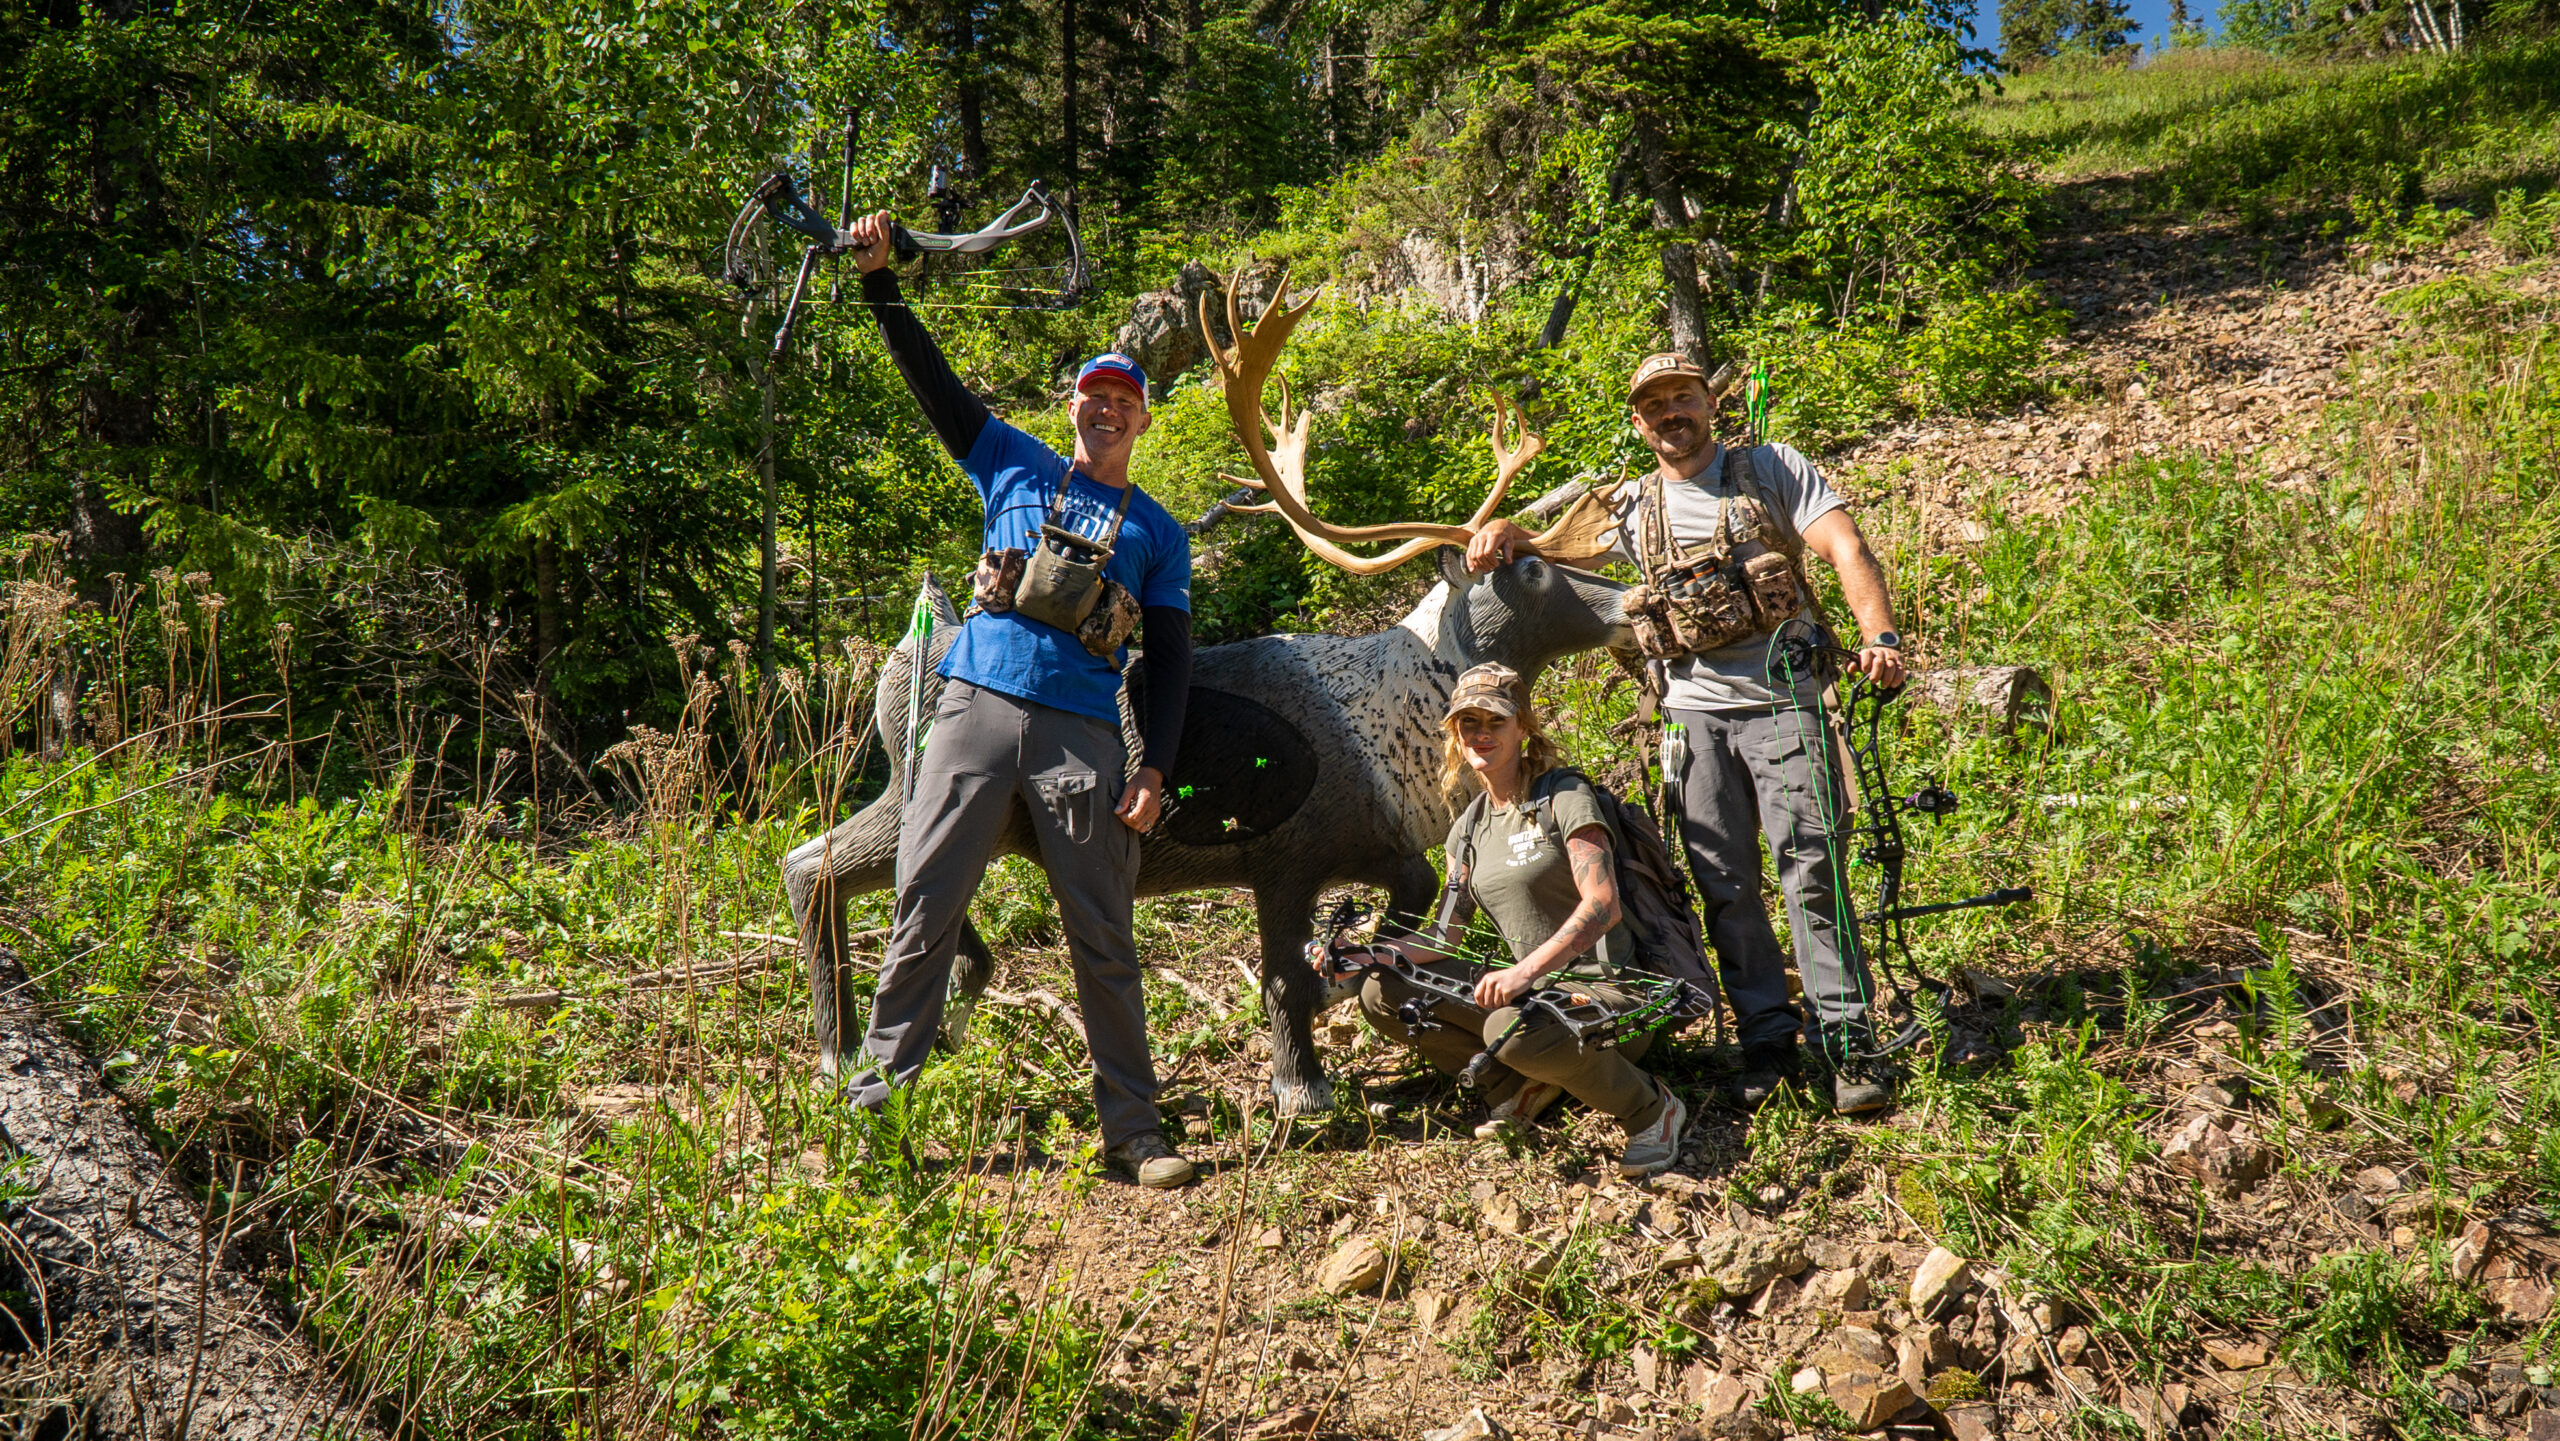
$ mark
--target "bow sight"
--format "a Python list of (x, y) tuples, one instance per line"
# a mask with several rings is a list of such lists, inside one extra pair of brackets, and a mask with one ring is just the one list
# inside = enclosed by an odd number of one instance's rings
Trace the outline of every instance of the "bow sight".
[[(1852, 766), (1856, 803), (1845, 835), (1856, 845), (1856, 859), (1877, 869), (1876, 905), (1855, 918), (1877, 942), (1868, 948), (1888, 973), (1898, 964), (1905, 990), (1924, 990), (1945, 1002), (1952, 987), (1920, 970), (1912, 957), (1906, 925), (1909, 920), (1963, 910), (2006, 906), (2032, 900), (2031, 887), (2003, 888), (1953, 901), (1908, 905), (1901, 902), (1908, 849), (1901, 817), (1908, 810), (1943, 821), (1959, 809), (1960, 798), (1934, 775), (1908, 796), (1895, 793), (1882, 732), (1885, 708), (1902, 694), (1903, 686), (1879, 687), (1862, 674), (1853, 675), (1842, 715), (1842, 738)], [(1854, 663), (1857, 654), (1811, 635), (1786, 634), (1774, 644), (1785, 681), (1814, 676), (1823, 662)], [(1866, 1058), (1876, 1059), (1901, 1051), (1919, 1040), (1924, 1031), (1904, 996), (1893, 1002), (1902, 1023), (1878, 1041)]]
[[(1470, 1060), (1460, 1077), (1461, 1084), (1478, 1091), (1489, 1090), (1511, 1071), (1495, 1057), (1504, 1044), (1526, 1027), (1549, 1024), (1562, 1025), (1581, 1051), (1617, 1046), (1648, 1034), (1677, 1028), (1715, 1011), (1716, 997), (1691, 982), (1624, 971), (1608, 980), (1609, 987), (1633, 997), (1634, 1005), (1614, 1010), (1590, 994), (1562, 986), (1542, 986), (1513, 1002), (1515, 1019)], [(1399, 949), (1357, 937), (1376, 917), (1372, 907), (1348, 897), (1337, 903), (1320, 927), (1324, 938), (1310, 945), (1310, 959), (1328, 980), (1349, 978), (1367, 970), (1394, 975), (1418, 993), (1399, 1004), (1398, 1020), (1414, 1033), (1453, 1027), (1473, 1034), (1473, 1028), (1438, 1019), (1438, 1008), (1452, 1003), (1475, 1009), (1475, 982), (1493, 968), (1463, 954), (1451, 954), (1473, 973), (1460, 980), (1415, 963)]]
[[(891, 222), (891, 247), (902, 258), (923, 255), (982, 255), (1054, 227), (1067, 246), (1064, 258), (1052, 263), (1023, 265), (961, 277), (966, 283), (984, 287), (991, 283), (999, 298), (985, 309), (1067, 309), (1080, 302), (1091, 285), (1086, 259), (1073, 219), (1040, 181), (1033, 181), (1011, 208), (974, 232), (958, 233), (919, 231)], [(804, 200), (797, 180), (786, 170), (765, 175), (731, 225), (724, 250), (724, 275), (743, 298), (757, 299), (772, 289), (763, 254), (771, 225), (783, 226), (808, 240), (768, 361), (782, 357), (820, 260), (856, 249), (847, 233)], [(1023, 286), (1019, 278), (1031, 274), (1056, 274), (1059, 283), (1045, 288)], [(937, 170), (937, 200), (949, 202)], [(846, 227), (850, 226), (849, 146)]]

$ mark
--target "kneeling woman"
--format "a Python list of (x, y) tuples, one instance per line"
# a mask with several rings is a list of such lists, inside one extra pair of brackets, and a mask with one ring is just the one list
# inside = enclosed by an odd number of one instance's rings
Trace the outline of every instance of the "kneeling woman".
[[(1371, 971), (1360, 994), (1362, 1012), (1377, 1032), (1419, 1050), (1436, 1068), (1453, 1075), (1513, 1025), (1516, 1003), (1553, 977), (1571, 977), (1570, 988), (1614, 1009), (1634, 1003), (1609, 980), (1633, 955), (1615, 884), (1611, 851), (1619, 842), (1588, 780), (1560, 769), (1561, 757), (1540, 723), (1522, 677), (1505, 666), (1483, 664), (1461, 675), (1443, 723), (1446, 785), (1454, 799), (1476, 791), (1448, 835), (1448, 895), (1432, 932), (1389, 942), (1417, 964), (1459, 981), (1472, 971), (1446, 959), (1477, 907), (1489, 914), (1515, 960), (1474, 982), (1474, 1006), (1439, 999), (1430, 1016), (1441, 1028), (1416, 1031), (1399, 1020), (1400, 1006), (1423, 993), (1391, 972)], [(1491, 1116), (1476, 1133), (1487, 1140), (1529, 1124), (1566, 1092), (1621, 1121), (1630, 1137), (1619, 1170), (1630, 1178), (1658, 1173), (1675, 1162), (1688, 1115), (1683, 1103), (1636, 1065), (1652, 1037), (1585, 1053), (1562, 1026), (1524, 1026), (1493, 1057), (1512, 1072), (1494, 1092)]]

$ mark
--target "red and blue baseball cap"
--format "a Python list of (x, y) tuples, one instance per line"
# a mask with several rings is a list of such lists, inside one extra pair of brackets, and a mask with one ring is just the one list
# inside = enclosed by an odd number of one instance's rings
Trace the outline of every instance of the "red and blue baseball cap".
[(1106, 352), (1095, 357), (1084, 364), (1077, 376), (1076, 389), (1080, 393), (1090, 390), (1098, 380), (1115, 380), (1135, 390), (1143, 406), (1147, 397), (1147, 378), (1142, 368), (1132, 357), (1116, 352)]

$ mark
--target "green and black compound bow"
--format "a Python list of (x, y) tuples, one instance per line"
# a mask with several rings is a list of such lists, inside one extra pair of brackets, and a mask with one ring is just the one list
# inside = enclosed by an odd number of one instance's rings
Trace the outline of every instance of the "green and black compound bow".
[[(1850, 1056), (1876, 1061), (1908, 1048), (1925, 1033), (1908, 997), (1918, 991), (1947, 1001), (1952, 987), (1920, 970), (1910, 948), (1907, 923), (1926, 916), (2024, 903), (2034, 898), (2030, 886), (2007, 887), (1951, 901), (1906, 905), (1903, 896), (1908, 848), (1902, 818), (1909, 811), (1943, 821), (1959, 808), (1959, 798), (1935, 776), (1907, 796), (1895, 790), (1884, 739), (1886, 709), (1904, 688), (1880, 686), (1853, 672), (1843, 706), (1841, 727), (1854, 778), (1856, 805), (1833, 793), (1832, 768), (1815, 764), (1816, 803), (1827, 817), (1849, 812), (1847, 825), (1827, 829), (1838, 913), (1833, 919), (1845, 943), (1872, 960), (1900, 992), (1889, 1005), (1896, 1023), (1890, 1033), (1879, 1029), (1871, 1046), (1850, 1043)], [(1800, 682), (1817, 683), (1825, 667), (1853, 663), (1856, 656), (1804, 621), (1782, 626), (1769, 647), (1770, 678), (1792, 698)], [(1789, 700), (1807, 755), (1821, 755), (1830, 721), (1819, 698), (1807, 707)], [(1859, 912), (1852, 901), (1842, 844), (1877, 875), (1873, 908)]]
[[(1495, 1058), (1500, 1048), (1525, 1027), (1561, 1025), (1583, 1051), (1615, 1047), (1643, 1036), (1677, 1029), (1716, 1010), (1716, 997), (1695, 983), (1623, 969), (1609, 978), (1608, 987), (1633, 999), (1629, 1005), (1616, 1009), (1570, 984), (1571, 976), (1539, 987), (1514, 1002), (1515, 1019), (1471, 1060), (1459, 1080), (1479, 1092), (1492, 1088), (1510, 1070)], [(1393, 974), (1418, 993), (1399, 1004), (1398, 1020), (1415, 1032), (1453, 1027), (1435, 1014), (1445, 1004), (1473, 1007), (1475, 982), (1506, 964), (1468, 949), (1453, 938), (1432, 948), (1467, 968), (1464, 978), (1454, 978), (1412, 961), (1399, 949), (1367, 939), (1378, 913), (1355, 898), (1344, 898), (1320, 923), (1321, 938), (1309, 945), (1310, 960), (1327, 980), (1353, 979), (1365, 973)]]

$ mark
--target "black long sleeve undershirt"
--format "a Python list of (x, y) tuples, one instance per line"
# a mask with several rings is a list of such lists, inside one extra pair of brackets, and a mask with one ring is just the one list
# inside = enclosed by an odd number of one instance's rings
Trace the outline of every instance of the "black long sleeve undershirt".
[(862, 275), (863, 297), (881, 328), (885, 346), (931, 427), (954, 459), (966, 461), (991, 416), (986, 404), (963, 385), (936, 344), (903, 299), (895, 275), (885, 266)]
[(1141, 658), (1145, 684), (1145, 714), (1139, 717), (1142, 741), (1142, 765), (1156, 770), (1160, 776), (1171, 778), (1185, 717), (1194, 656), (1190, 612), (1176, 607), (1149, 606), (1142, 609), (1144, 647)]
[[(863, 297), (880, 326), (886, 348), (930, 425), (954, 460), (966, 461), (991, 417), (988, 406), (962, 383), (902, 297), (895, 275), (885, 266), (862, 276)], [(1146, 682), (1146, 713), (1140, 717), (1142, 764), (1169, 778), (1178, 752), (1193, 664), (1190, 613), (1177, 607), (1149, 606), (1142, 609), (1144, 647), (1141, 660)]]

